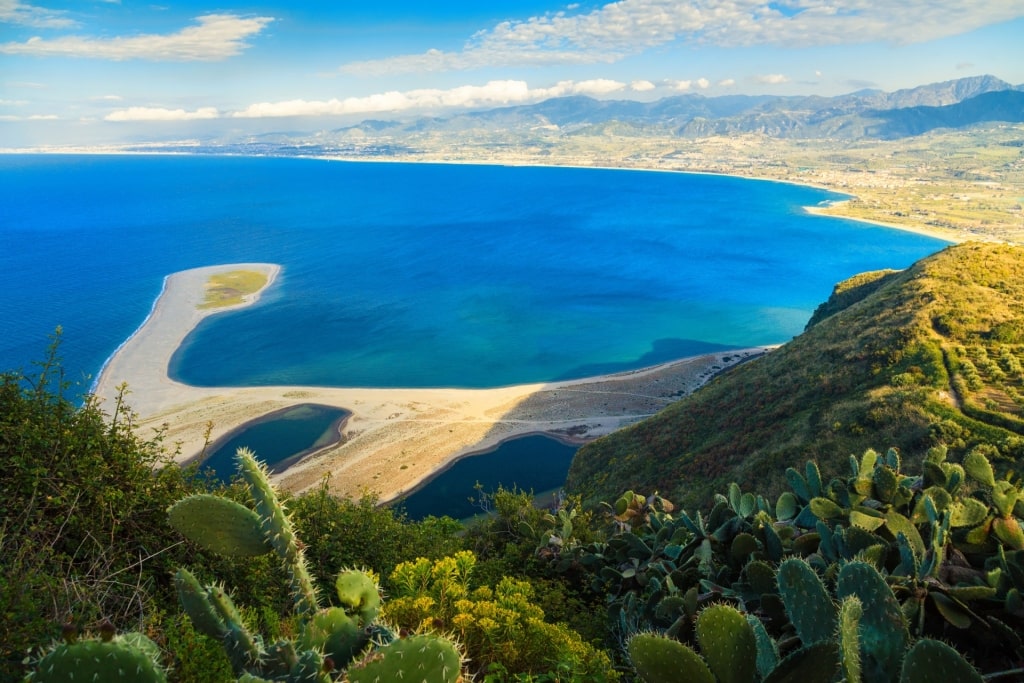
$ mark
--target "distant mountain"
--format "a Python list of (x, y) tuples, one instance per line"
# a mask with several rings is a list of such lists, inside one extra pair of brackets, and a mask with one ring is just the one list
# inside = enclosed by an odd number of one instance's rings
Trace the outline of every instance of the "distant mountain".
[[(1019, 89), (988, 74), (886, 93), (878, 90), (864, 90), (835, 97), (805, 96), (735, 95), (708, 97), (698, 94), (683, 94), (648, 103), (624, 100), (599, 100), (584, 96), (554, 98), (536, 104), (512, 106), (404, 121), (371, 120), (333, 131), (340, 140), (387, 138), (397, 144), (420, 135), (502, 135), (531, 140), (541, 135), (552, 141), (565, 136), (587, 135), (646, 136), (654, 135), (692, 138), (753, 132), (783, 138), (836, 138), (887, 137), (915, 135), (937, 127), (957, 127), (990, 121), (1019, 121)], [(944, 109), (960, 105), (962, 109)]]
[(707, 503), (711, 491), (722, 491), (730, 480), (768, 494), (782, 490), (785, 466), (801, 466), (809, 458), (817, 460), (826, 478), (846, 471), (849, 455), (896, 446), (908, 455), (922, 455), (929, 447), (946, 446), (955, 462), (976, 443), (991, 444), (989, 456), (1003, 468), (1024, 466), (1024, 247), (970, 243), (949, 248), (899, 272), (889, 271), (865, 274), (838, 285), (832, 297), (815, 314), (805, 333), (766, 356), (738, 367), (647, 420), (594, 441), (577, 451), (566, 486), (590, 503), (614, 500), (627, 488), (648, 494), (656, 490), (671, 500), (691, 507)]
[(1003, 90), (984, 93), (956, 103), (942, 106), (920, 106), (872, 112), (868, 114), (881, 119), (886, 123), (871, 130), (873, 136), (890, 139), (918, 135), (937, 128), (959, 128), (988, 121), (1024, 122), (1024, 90)]

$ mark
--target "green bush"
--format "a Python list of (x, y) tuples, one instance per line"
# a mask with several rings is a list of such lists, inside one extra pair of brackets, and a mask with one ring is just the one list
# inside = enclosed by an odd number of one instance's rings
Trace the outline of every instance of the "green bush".
[(71, 387), (63, 380), (55, 343), (34, 376), (12, 371), (0, 377), (0, 527), (0, 681), (19, 680), (23, 674), (21, 662), (29, 649), (58, 636), (62, 624), (69, 621), (80, 627), (93, 627), (105, 617), (125, 628), (141, 630), (150, 615), (169, 602), (169, 567), (189, 553), (166, 523), (165, 509), (175, 499), (206, 486), (193, 469), (183, 469), (172, 463), (157, 433), (151, 440), (140, 439), (133, 431), (133, 416), (120, 396), (107, 415), (97, 399), (89, 396), (78, 406), (67, 395)]
[(499, 670), (512, 675), (526, 674), (535, 675), (562, 673), (564, 677), (557, 680), (590, 681), (618, 680), (608, 655), (584, 642), (577, 633), (563, 625), (547, 623), (530, 582), (506, 576), (493, 586), (473, 586), (472, 579), (476, 558), (470, 551), (463, 551), (434, 562), (424, 558), (400, 564), (389, 578), (394, 592), (385, 607), (386, 619), (402, 628), (435, 630), (452, 633), (465, 647), (472, 671), (480, 673)]

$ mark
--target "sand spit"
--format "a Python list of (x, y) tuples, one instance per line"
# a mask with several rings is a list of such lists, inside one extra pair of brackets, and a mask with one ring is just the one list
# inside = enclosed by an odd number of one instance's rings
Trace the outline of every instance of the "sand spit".
[[(584, 442), (651, 415), (682, 396), (693, 391), (723, 369), (767, 352), (768, 346), (704, 355), (638, 370), (583, 379), (485, 389), (392, 389), (288, 386), (272, 387), (195, 387), (172, 381), (167, 373), (170, 358), (189, 332), (207, 316), (230, 309), (200, 310), (205, 284), (213, 274), (241, 269), (266, 271), (271, 285), (281, 270), (274, 264), (225, 264), (175, 273), (166, 279), (164, 289), (146, 322), (110, 359), (97, 382), (95, 393), (110, 407), (122, 381), (129, 386), (128, 404), (137, 412), (140, 435), (151, 435), (154, 429), (164, 429), (168, 443), (178, 445), (180, 462), (199, 455), (206, 444), (267, 413), (302, 403), (316, 403), (348, 409), (352, 414), (343, 427), (341, 441), (307, 457), (275, 477), (279, 485), (296, 492), (316, 486), (329, 473), (331, 491), (348, 497), (371, 491), (386, 500), (402, 495), (458, 458), (489, 449), (507, 439), (539, 432), (569, 441)], [(250, 305), (260, 298), (258, 293), (238, 307)]]

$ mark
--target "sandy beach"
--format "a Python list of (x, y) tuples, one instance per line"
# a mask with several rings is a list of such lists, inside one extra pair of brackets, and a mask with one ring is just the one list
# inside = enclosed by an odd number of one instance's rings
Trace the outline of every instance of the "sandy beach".
[(221, 264), (172, 274), (144, 324), (115, 353), (104, 368), (93, 391), (110, 411), (121, 383), (128, 385), (127, 403), (138, 416), (138, 433), (151, 436), (154, 429), (165, 429), (166, 441), (177, 448), (177, 460), (182, 463), (202, 453), (208, 437), (212, 442), (265, 414), (298, 404), (313, 403), (344, 408), (353, 413), (343, 427), (340, 442), (307, 457), (275, 477), (279, 485), (296, 493), (317, 486), (328, 473), (333, 493), (354, 497), (370, 491), (385, 501), (398, 497), (461, 457), (489, 450), (507, 439), (539, 432), (572, 442), (584, 442), (644, 418), (694, 390), (723, 369), (767, 352), (767, 347), (730, 351), (690, 358), (634, 371), (575, 380), (484, 389), (393, 389), (288, 386), (270, 387), (195, 387), (176, 382), (168, 376), (169, 360), (191, 330), (209, 315), (230, 314), (230, 310), (257, 302), (260, 292), (231, 308), (199, 309), (210, 276), (238, 269), (266, 272), (270, 288), (282, 271), (276, 264)]

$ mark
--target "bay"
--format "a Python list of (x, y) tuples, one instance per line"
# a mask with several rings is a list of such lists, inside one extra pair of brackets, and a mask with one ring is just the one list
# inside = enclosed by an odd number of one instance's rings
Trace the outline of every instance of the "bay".
[(48, 335), (62, 325), (61, 353), (69, 377), (84, 390), (110, 354), (143, 321), (169, 272), (213, 264), (252, 261), (280, 263), (283, 274), (257, 306), (207, 319), (189, 338), (170, 364), (172, 377), (196, 385), (456, 386), (483, 387), (578, 377), (636, 367), (709, 350), (784, 342), (797, 334), (837, 281), (866, 270), (903, 267), (947, 244), (939, 240), (855, 221), (810, 216), (803, 208), (843, 197), (807, 187), (718, 176), (600, 169), (338, 162), (303, 159), (182, 156), (11, 156), (0, 158), (0, 369), (27, 368), (44, 354)]

